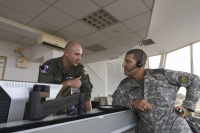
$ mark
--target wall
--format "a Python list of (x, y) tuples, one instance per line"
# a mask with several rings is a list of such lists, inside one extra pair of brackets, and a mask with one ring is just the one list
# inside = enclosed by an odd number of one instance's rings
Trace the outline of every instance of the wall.
[(31, 47), (31, 52), (30, 56), (31, 60), (37, 60), (39, 58), (43, 57), (45, 53), (52, 52), (52, 49), (48, 48), (38, 45), (35, 45)]
[(85, 68), (87, 68), (91, 83), (93, 84), (93, 89), (91, 97), (91, 100), (94, 101), (94, 97), (98, 97), (99, 94), (99, 98), (101, 96), (107, 96), (106, 87), (105, 81), (106, 83), (105, 76), (105, 63), (100, 62), (96, 62), (96, 63), (85, 64), (83, 65), (87, 67)]
[(64, 52), (53, 50), (53, 58), (55, 58), (63, 56)]
[(87, 68), (89, 68), (88, 72), (92, 83), (94, 87), (93, 86), (92, 98), (99, 96), (97, 95), (102, 96), (107, 96), (108, 98), (108, 103), (111, 104), (112, 99), (109, 97), (108, 97), (107, 78), (107, 63), (111, 63), (116, 62), (123, 61), (124, 57), (125, 56), (120, 56), (119, 58), (111, 60), (107, 60), (98, 62), (92, 63), (87, 64)]
[(37, 63), (30, 61), (30, 53), (29, 55), (31, 49), (28, 46), (25, 51), (22, 52), (27, 59), (28, 57), (28, 62), (27, 67), (26, 69), (18, 68), (15, 67), (16, 61), (16, 57), (20, 55), (18, 53), (13, 52), (17, 46), (21, 46), (20, 45), (10, 42), (2, 40), (0, 40), (0, 55), (2, 56), (6, 56), (7, 58), (6, 68), (5, 71), (4, 80), (9, 80), (26, 81), (37, 82), (39, 67), (39, 63)]

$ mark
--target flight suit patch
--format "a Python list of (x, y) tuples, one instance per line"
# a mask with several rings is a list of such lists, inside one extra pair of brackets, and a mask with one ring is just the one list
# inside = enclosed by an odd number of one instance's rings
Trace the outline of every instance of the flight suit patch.
[(70, 80), (74, 79), (74, 77), (68, 76), (66, 76), (66, 80)]
[(83, 69), (85, 74), (87, 74), (87, 70), (85, 66)]
[(50, 65), (43, 65), (40, 70), (42, 73), (47, 73), (48, 72), (50, 67), (48, 66)]
[(61, 82), (61, 77), (56, 75), (54, 79), (56, 82)]

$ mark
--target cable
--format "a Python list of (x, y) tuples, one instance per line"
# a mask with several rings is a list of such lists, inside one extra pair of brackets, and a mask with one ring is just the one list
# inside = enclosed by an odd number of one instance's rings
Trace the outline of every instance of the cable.
[(79, 106), (85, 113), (86, 115), (86, 110), (79, 105), (81, 104), (76, 105)]
[(138, 70), (137, 73), (138, 81), (139, 81)]
[[(78, 104), (79, 105), (76, 105), (74, 109), (70, 110), (69, 109), (68, 115), (73, 115), (74, 114), (78, 112), (74, 112), (71, 114), (71, 112), (76, 110), (77, 108), (78, 107), (83, 110), (86, 115), (86, 110), (83, 108)], [(66, 112), (66, 114), (67, 114), (67, 113)]]
[(25, 107), (25, 110), (24, 111), (26, 120), (28, 120), (28, 115), (27, 111), (28, 107), (29, 104), (27, 103)]

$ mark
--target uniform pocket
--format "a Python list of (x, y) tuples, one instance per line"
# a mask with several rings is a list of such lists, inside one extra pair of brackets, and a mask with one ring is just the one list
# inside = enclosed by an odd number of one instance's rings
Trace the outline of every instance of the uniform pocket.
[(142, 96), (143, 93), (141, 89), (142, 88), (136, 87), (129, 87), (131, 88), (127, 88), (125, 91), (125, 95), (127, 98), (136, 99), (144, 99), (143, 94)]
[(158, 82), (156, 86), (155, 85), (156, 89), (156, 103), (160, 106), (170, 107), (174, 107), (175, 101), (175, 96), (176, 94), (175, 95), (176, 90), (175, 92), (176, 88), (175, 87), (169, 84), (166, 84), (162, 82)]

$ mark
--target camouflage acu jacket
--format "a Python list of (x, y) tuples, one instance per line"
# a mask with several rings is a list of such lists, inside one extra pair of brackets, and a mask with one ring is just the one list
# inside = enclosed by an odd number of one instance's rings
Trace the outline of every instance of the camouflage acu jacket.
[[(125, 78), (119, 85), (116, 90), (113, 94), (112, 99), (113, 97), (113, 105), (124, 106), (130, 109), (137, 111), (140, 117), (138, 122), (139, 126), (139, 132), (142, 133), (192, 133), (192, 132), (186, 121), (177, 114), (176, 114), (174, 109), (177, 93), (180, 87), (186, 87), (187, 91), (186, 97), (182, 105), (187, 108), (191, 111), (195, 111), (196, 104), (199, 98), (200, 92), (200, 78), (196, 75), (184, 72), (181, 72), (163, 69), (145, 69), (147, 74), (144, 78), (144, 89), (132, 78)], [(145, 99), (148, 103), (152, 104), (153, 111), (143, 111), (132, 108), (131, 104), (132, 100), (138, 100), (140, 99)]]

